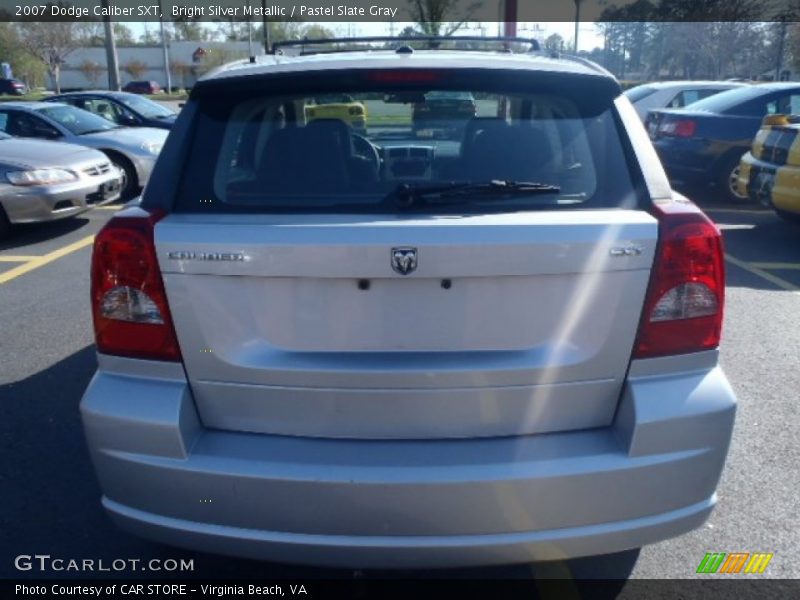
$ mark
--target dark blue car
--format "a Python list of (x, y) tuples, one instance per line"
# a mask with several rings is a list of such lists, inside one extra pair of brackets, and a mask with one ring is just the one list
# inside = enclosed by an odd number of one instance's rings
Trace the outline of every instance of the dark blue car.
[(738, 169), (741, 157), (748, 151), (765, 114), (800, 114), (800, 83), (769, 83), (727, 91), (699, 101), (681, 109), (664, 109), (651, 111), (647, 117), (646, 126), (669, 177), (674, 185), (706, 183), (714, 184), (724, 199), (741, 202), (748, 199), (737, 190)]
[(124, 92), (102, 91), (91, 92), (81, 92), (67, 93), (50, 97), (46, 101), (66, 103), (101, 116), (120, 125), (136, 127), (152, 127), (170, 130), (178, 115), (162, 104), (153, 101), (139, 95)]

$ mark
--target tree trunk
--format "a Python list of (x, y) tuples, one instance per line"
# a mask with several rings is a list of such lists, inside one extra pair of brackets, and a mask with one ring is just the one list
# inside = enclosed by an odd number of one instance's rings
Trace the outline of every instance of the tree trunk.
[(48, 70), (53, 84), (55, 94), (61, 94), (60, 81), (60, 65), (57, 63), (50, 65)]

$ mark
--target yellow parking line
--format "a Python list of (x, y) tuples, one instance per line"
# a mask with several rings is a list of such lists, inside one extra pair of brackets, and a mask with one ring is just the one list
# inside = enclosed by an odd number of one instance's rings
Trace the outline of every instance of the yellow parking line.
[(2, 255), (4, 256), (0, 256), (0, 262), (26, 262), (34, 260), (40, 258), (40, 256), (21, 256), (15, 255), (11, 256), (7, 255)]
[(34, 270), (73, 252), (92, 244), (94, 239), (94, 235), (92, 235), (42, 256), (38, 257), (8, 271), (4, 273), (0, 273), (0, 284), (6, 283), (24, 274)]
[(753, 274), (769, 282), (782, 289), (796, 292), (800, 291), (800, 287), (799, 287), (756, 266), (752, 263), (748, 263), (726, 253), (725, 257), (728, 262)]
[(756, 262), (751, 262), (750, 265), (757, 268), (763, 269), (786, 270), (800, 270), (800, 263), (772, 263), (766, 262), (762, 263)]

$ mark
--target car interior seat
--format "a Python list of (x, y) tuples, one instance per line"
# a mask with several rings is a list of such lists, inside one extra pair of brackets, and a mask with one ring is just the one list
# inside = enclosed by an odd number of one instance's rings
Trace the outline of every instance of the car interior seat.
[(342, 119), (329, 118), (313, 119), (306, 127), (313, 128), (326, 128), (334, 132), (338, 138), (343, 151), (351, 183), (358, 186), (370, 184), (375, 182), (379, 179), (378, 169), (379, 165), (362, 156), (356, 154), (354, 147), (351, 129)]
[(104, 118), (113, 122), (116, 122), (114, 112), (112, 108), (108, 102), (98, 102), (96, 105), (96, 113)]
[(342, 192), (348, 189), (350, 181), (347, 161), (348, 151), (348, 136), (343, 135), (341, 129), (333, 123), (320, 123), (315, 126), (295, 127), (275, 130), (267, 141), (258, 168), (258, 184), (271, 191), (278, 191), (304, 193), (323, 192)]

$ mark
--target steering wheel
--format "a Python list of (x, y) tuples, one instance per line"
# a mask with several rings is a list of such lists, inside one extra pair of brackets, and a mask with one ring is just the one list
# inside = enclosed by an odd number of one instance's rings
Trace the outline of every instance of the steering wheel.
[(377, 147), (364, 136), (355, 132), (351, 132), (350, 134), (353, 141), (354, 150), (356, 155), (368, 159), (372, 164), (377, 174), (379, 172), (381, 163), (380, 155)]

